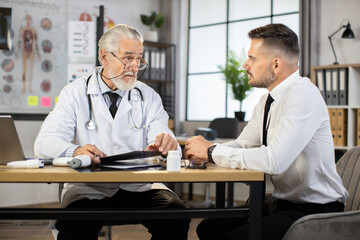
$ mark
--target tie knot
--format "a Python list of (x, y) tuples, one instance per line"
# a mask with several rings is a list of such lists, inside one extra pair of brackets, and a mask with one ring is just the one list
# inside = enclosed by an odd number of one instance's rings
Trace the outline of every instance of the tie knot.
[(108, 95), (110, 99), (111, 103), (116, 105), (116, 103), (119, 97), (120, 96), (116, 93), (111, 92), (107, 92)]
[(266, 101), (266, 106), (270, 106), (271, 104), (274, 100), (271, 96), (269, 93)]
[(109, 109), (112, 116), (114, 118), (116, 114), (117, 110), (117, 106), (116, 104), (119, 97), (120, 96), (116, 93), (111, 92), (107, 92), (108, 95), (110, 99), (111, 103), (110, 107)]

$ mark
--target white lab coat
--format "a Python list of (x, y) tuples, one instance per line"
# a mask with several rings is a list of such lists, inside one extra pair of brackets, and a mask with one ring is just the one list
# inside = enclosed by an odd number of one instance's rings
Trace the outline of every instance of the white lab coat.
[[(36, 139), (34, 149), (36, 157), (45, 158), (54, 158), (59, 156), (71, 146), (74, 144), (80, 146), (87, 144), (93, 144), (106, 154), (110, 155), (145, 149), (147, 145), (152, 144), (159, 133), (168, 133), (175, 138), (173, 134), (168, 128), (168, 115), (163, 108), (161, 98), (153, 89), (141, 82), (137, 82), (137, 87), (141, 90), (144, 100), (144, 110), (143, 119), (141, 119), (141, 103), (138, 91), (132, 89), (130, 103), (128, 100), (129, 91), (126, 91), (121, 101), (114, 119), (113, 119), (102, 95), (98, 84), (97, 77), (101, 67), (99, 67), (94, 70), (86, 89), (86, 83), (87, 77), (78, 79), (64, 87), (59, 96), (58, 101), (54, 109), (46, 118)], [(141, 184), (66, 184), (62, 196), (62, 205), (65, 206), (74, 201), (83, 198), (98, 199), (114, 195), (119, 188), (131, 191), (145, 191), (151, 189), (166, 189), (165, 185), (157, 183), (151, 184), (147, 183)], [(96, 124), (96, 129), (92, 131), (86, 129), (85, 124), (89, 119), (89, 106), (87, 94), (90, 94), (92, 103), (93, 115), (93, 119)], [(140, 119), (145, 127), (140, 129), (133, 128), (133, 122), (131, 119), (131, 111), (137, 127), (140, 125)], [(178, 145), (178, 150), (181, 155), (181, 149)]]

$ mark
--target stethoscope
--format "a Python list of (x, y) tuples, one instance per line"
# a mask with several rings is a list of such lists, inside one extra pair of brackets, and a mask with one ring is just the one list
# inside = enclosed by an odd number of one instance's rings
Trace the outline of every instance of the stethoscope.
[[(92, 131), (96, 128), (96, 124), (93, 119), (92, 114), (92, 103), (90, 94), (87, 94), (88, 101), (89, 105), (89, 119), (85, 124), (85, 126), (87, 130)], [(141, 104), (141, 121), (143, 120), (144, 112), (144, 99), (141, 90), (138, 88), (136, 87), (133, 89), (137, 90), (140, 96)], [(132, 109), (130, 111), (130, 116), (132, 120), (133, 124), (133, 128), (138, 129), (145, 128), (145, 125), (141, 125), (142, 122), (140, 122), (140, 126), (136, 124), (133, 116)], [(89, 81), (92, 75), (90, 75), (87, 80), (86, 85), (86, 91), (88, 88)], [(130, 103), (131, 99), (131, 91), (133, 90), (130, 90), (128, 96), (128, 100)]]

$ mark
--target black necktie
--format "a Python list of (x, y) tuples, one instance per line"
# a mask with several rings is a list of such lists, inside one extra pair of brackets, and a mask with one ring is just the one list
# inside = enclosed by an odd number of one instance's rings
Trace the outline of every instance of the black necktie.
[(271, 103), (275, 100), (271, 97), (270, 93), (266, 101), (264, 113), (263, 128), (263, 145), (267, 146), (267, 125), (266, 127), (268, 115)]
[(117, 106), (116, 104), (119, 97), (120, 96), (116, 93), (108, 92), (107, 93), (110, 99), (111, 103), (111, 105), (109, 109), (113, 118), (114, 118), (117, 110)]

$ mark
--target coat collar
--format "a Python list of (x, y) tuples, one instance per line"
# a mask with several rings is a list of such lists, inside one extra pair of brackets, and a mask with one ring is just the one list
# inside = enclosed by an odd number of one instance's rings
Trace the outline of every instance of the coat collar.
[(299, 74), (299, 70), (297, 70), (289, 76), (283, 81), (274, 88), (270, 93), (270, 94), (275, 101), (280, 101), (280, 100), (285, 93), (289, 85), (301, 78), (301, 77)]
[(98, 80), (99, 74), (102, 69), (102, 67), (96, 67), (93, 72), (89, 80), (87, 90), (87, 94), (92, 96), (91, 97), (92, 103), (94, 111), (100, 111), (104, 117), (105, 115), (107, 120), (115, 120), (125, 114), (133, 107), (131, 105), (128, 100), (127, 102), (129, 91), (125, 91), (125, 92), (123, 96), (123, 100), (121, 101), (114, 119), (112, 119), (111, 115), (107, 107), (104, 99), (103, 98), (99, 85)]

